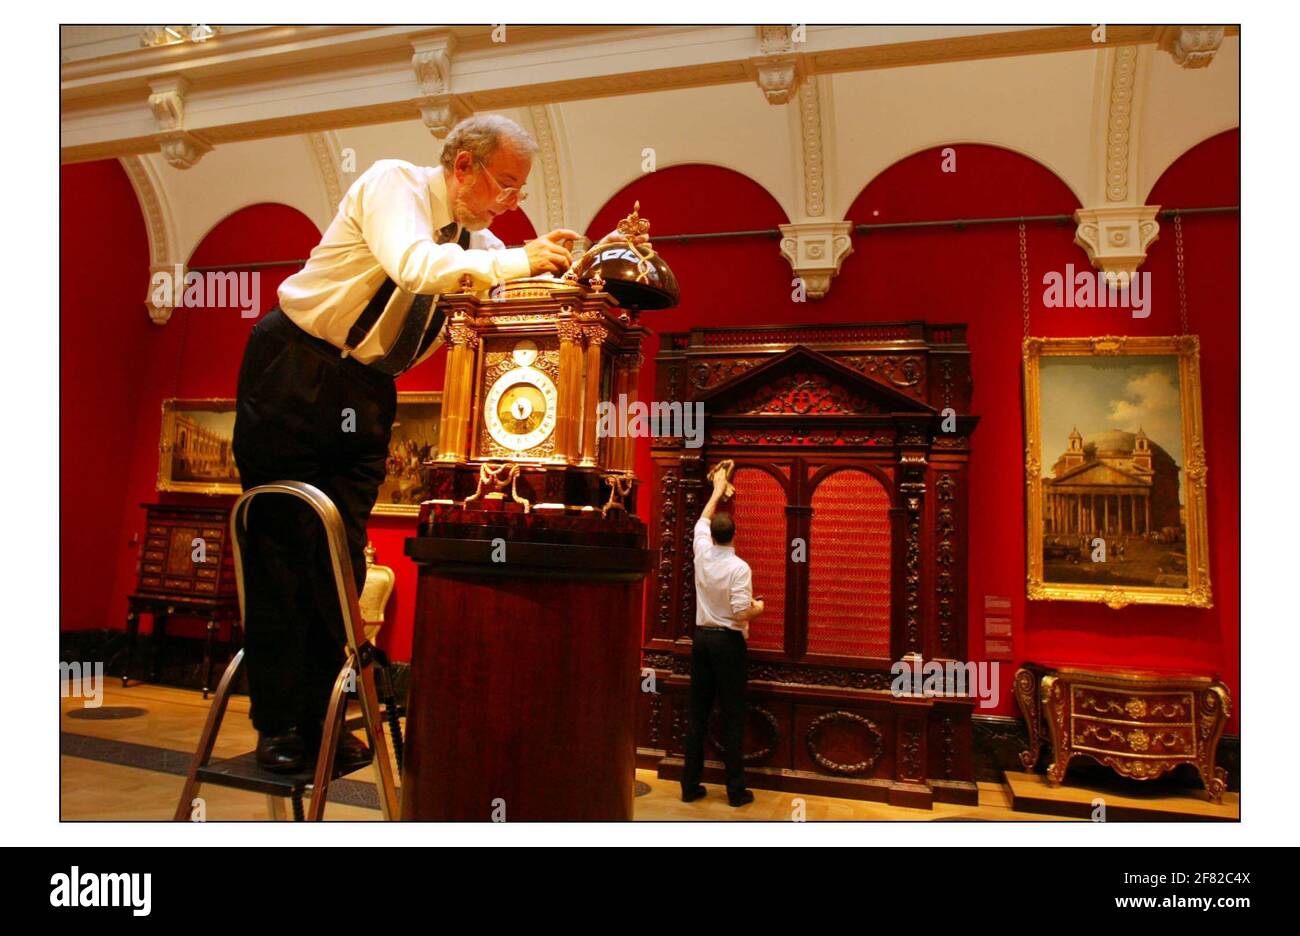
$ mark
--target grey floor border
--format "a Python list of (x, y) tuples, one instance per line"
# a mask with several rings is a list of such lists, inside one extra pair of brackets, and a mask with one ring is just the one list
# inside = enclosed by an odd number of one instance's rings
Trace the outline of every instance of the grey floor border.
[[(68, 756), (184, 777), (187, 773), (193, 754), (164, 748), (61, 731), (60, 736), (60, 754)], [(378, 796), (374, 784), (350, 779), (339, 779), (330, 783), (327, 802), (379, 810)]]

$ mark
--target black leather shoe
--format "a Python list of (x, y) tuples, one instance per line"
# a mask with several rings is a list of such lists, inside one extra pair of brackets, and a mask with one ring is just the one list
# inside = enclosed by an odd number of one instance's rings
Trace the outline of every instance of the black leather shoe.
[[(350, 773), (369, 765), (373, 759), (370, 749), (350, 732), (344, 730), (340, 735), (336, 746), (335, 759), (335, 766), (344, 773)], [(301, 730), (310, 762), (314, 763), (318, 755), (321, 742), (322, 725), (316, 725)]]
[(696, 784), (692, 789), (688, 790), (683, 788), (681, 800), (688, 803), (705, 797), (707, 794), (706, 788), (701, 784)]
[(745, 789), (738, 793), (733, 795), (729, 793), (728, 798), (729, 804), (733, 807), (740, 807), (753, 802), (754, 798), (752, 791)]
[(305, 746), (302, 736), (296, 727), (283, 732), (275, 733), (259, 732), (256, 754), (257, 763), (261, 768), (278, 773), (292, 773), (302, 771), (306, 763)]
[(347, 774), (370, 765), (373, 759), (371, 750), (365, 744), (350, 733), (345, 733), (340, 739), (337, 746), (334, 764)]

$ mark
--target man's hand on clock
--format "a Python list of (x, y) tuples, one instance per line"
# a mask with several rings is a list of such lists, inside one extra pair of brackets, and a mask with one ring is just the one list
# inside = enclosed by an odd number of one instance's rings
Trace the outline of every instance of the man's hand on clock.
[(577, 240), (581, 236), (578, 232), (567, 229), (557, 229), (525, 244), (524, 249), (528, 258), (531, 275), (537, 275), (543, 273), (560, 273), (568, 269), (572, 261), (571, 255), (562, 242)]

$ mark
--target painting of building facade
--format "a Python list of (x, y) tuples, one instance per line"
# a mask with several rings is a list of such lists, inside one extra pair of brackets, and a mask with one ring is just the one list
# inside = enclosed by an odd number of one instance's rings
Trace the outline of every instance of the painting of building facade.
[(232, 448), (235, 413), (235, 400), (226, 398), (188, 400), (170, 398), (163, 401), (161, 430), (159, 447), (160, 455), (157, 489), (164, 492), (184, 492), (214, 494), (240, 493), (240, 482)]
[(1194, 335), (1171, 338), (1026, 339), (1025, 352), (1029, 598), (1100, 600), (1117, 607), (1132, 603), (1169, 603), (1208, 606), (1210, 598), (1204, 514), (1205, 472), (1201, 432), (1198, 347)]

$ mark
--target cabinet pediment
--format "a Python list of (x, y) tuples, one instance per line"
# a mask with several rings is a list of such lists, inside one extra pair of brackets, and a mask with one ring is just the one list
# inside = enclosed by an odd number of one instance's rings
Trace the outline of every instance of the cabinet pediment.
[(932, 416), (936, 412), (924, 403), (810, 348), (799, 345), (712, 388), (699, 397), (710, 417), (768, 417), (777, 416), (856, 417), (901, 414)]

